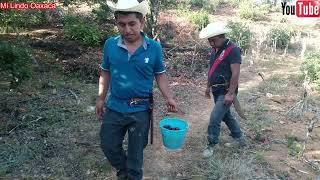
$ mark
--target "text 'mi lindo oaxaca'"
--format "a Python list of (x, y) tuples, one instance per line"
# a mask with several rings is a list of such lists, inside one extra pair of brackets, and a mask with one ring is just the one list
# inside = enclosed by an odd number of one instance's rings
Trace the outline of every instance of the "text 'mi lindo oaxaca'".
[(56, 4), (54, 3), (40, 3), (34, 2), (30, 3), (18, 2), (0, 2), (0, 10), (28, 10), (32, 9), (39, 10), (52, 10), (56, 9)]

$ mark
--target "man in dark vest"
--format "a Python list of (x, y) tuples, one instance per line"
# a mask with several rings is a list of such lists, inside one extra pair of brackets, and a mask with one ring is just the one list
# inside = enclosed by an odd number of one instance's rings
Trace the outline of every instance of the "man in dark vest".
[(241, 51), (239, 47), (226, 38), (225, 34), (231, 31), (231, 30), (227, 28), (221, 23), (211, 23), (201, 31), (199, 35), (201, 39), (208, 39), (209, 43), (213, 48), (210, 58), (210, 69), (208, 75), (207, 87), (205, 93), (206, 97), (210, 98), (210, 92), (212, 92), (215, 105), (210, 116), (210, 121), (208, 127), (208, 144), (202, 155), (206, 158), (212, 156), (219, 138), (221, 122), (224, 121), (231, 132), (231, 135), (236, 141), (237, 146), (245, 146), (245, 140), (239, 124), (230, 111), (230, 107), (234, 101), (238, 102), (236, 98), (238, 90), (238, 84), (240, 72), (241, 56)]

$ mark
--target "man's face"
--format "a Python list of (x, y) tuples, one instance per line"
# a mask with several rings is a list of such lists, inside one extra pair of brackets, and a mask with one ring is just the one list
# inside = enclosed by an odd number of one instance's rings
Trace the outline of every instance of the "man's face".
[(208, 38), (208, 40), (210, 45), (215, 48), (221, 48), (223, 45), (225, 41), (225, 38), (222, 38), (218, 36), (214, 36), (210, 38)]
[(117, 26), (120, 33), (126, 41), (131, 42), (133, 42), (137, 41), (140, 37), (140, 30), (143, 28), (144, 24), (144, 19), (141, 20), (136, 17), (136, 14), (132, 13), (133, 14), (123, 15), (120, 14), (116, 19)]

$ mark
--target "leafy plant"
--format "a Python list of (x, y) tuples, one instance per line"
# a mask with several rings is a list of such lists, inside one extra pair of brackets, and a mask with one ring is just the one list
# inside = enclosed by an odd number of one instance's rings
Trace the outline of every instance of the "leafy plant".
[(15, 85), (19, 84), (22, 80), (29, 78), (32, 76), (32, 59), (29, 53), (26, 49), (19, 46), (15, 46), (5, 41), (0, 41), (0, 73), (2, 73), (6, 75), (7, 76), (11, 77), (10, 79), (11, 83)]
[(209, 16), (207, 12), (202, 10), (198, 12), (193, 12), (188, 16), (190, 17), (188, 17), (191, 22), (196, 25), (197, 29), (200, 30), (205, 27), (209, 24)]
[(262, 20), (264, 16), (265, 16), (267, 12), (262, 9), (264, 8), (260, 8), (251, 3), (253, 2), (247, 1), (249, 2), (241, 3), (239, 8), (238, 15), (241, 17), (239, 18), (247, 19), (251, 20), (256, 21)]
[(177, 2), (176, 0), (159, 0), (160, 2), (160, 7), (161, 9), (165, 9), (176, 8)]
[(252, 34), (249, 29), (246, 25), (240, 22), (235, 22), (229, 21), (227, 26), (232, 30), (228, 35), (229, 38), (233, 41), (237, 43), (241, 48), (241, 49), (245, 51), (249, 49), (251, 40), (252, 38)]
[(189, 0), (190, 5), (195, 6), (202, 8), (204, 4), (205, 5), (207, 1), (208, 0)]
[(306, 56), (305, 60), (302, 65), (301, 70), (303, 71), (307, 71), (307, 75), (310, 79), (312, 83), (315, 83), (317, 89), (320, 90), (320, 52), (312, 52)]
[(71, 39), (79, 41), (84, 43), (85, 44), (90, 46), (99, 45), (102, 39), (102, 33), (99, 29), (97, 25), (93, 23), (87, 23), (85, 19), (76, 17), (77, 16), (71, 15), (70, 14), (65, 16), (63, 21), (66, 25), (66, 29), (65, 29), (67, 37)]
[(44, 11), (37, 11), (33, 10), (27, 11), (15, 11), (11, 10), (13, 11), (0, 11), (0, 26), (2, 31), (7, 33), (11, 32), (15, 32), (20, 28), (25, 28), (39, 26), (48, 22), (47, 21), (45, 14), (47, 13)]
[(297, 137), (296, 137), (292, 135), (289, 135), (285, 138), (287, 138), (287, 145), (289, 149), (289, 154), (293, 156), (300, 155), (300, 154), (302, 151), (302, 146), (299, 142), (298, 144), (298, 140)]
[(243, 3), (243, 0), (226, 0), (225, 2), (229, 4), (234, 7), (239, 7), (240, 4)]
[(111, 19), (113, 13), (112, 12), (108, 5), (104, 2), (100, 2), (99, 4), (100, 4), (99, 8), (95, 9), (92, 10), (92, 12), (97, 20), (101, 23), (109, 19)]
[(289, 46), (291, 38), (296, 34), (296, 32), (292, 27), (280, 25), (279, 26), (275, 26), (271, 28), (267, 35), (267, 38), (269, 42), (269, 44), (271, 44), (276, 48), (284, 48), (288, 46)]

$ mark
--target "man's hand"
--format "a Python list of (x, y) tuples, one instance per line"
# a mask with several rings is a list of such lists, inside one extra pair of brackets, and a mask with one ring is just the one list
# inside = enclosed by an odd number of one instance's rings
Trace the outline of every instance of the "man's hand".
[(177, 112), (177, 104), (174, 99), (170, 98), (172, 99), (168, 99), (166, 102), (167, 108), (168, 106), (168, 111), (171, 112)]
[(99, 98), (96, 100), (96, 118), (97, 116), (98, 120), (101, 120), (104, 112), (103, 111), (104, 102), (105, 102), (103, 99)]
[(231, 105), (233, 102), (234, 95), (232, 94), (227, 93), (224, 98), (224, 104), (227, 106)]
[(207, 87), (205, 91), (205, 98), (206, 96), (209, 100), (211, 98), (210, 93), (210, 88)]

